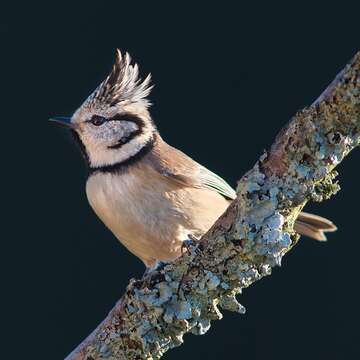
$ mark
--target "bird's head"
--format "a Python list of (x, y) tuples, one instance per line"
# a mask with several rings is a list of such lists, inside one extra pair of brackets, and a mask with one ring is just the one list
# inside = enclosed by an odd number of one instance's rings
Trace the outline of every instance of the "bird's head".
[(51, 119), (70, 128), (74, 134), (90, 167), (94, 169), (119, 164), (128, 160), (135, 156), (146, 147), (150, 146), (153, 141), (156, 129), (148, 110), (150, 104), (147, 98), (151, 90), (149, 74), (143, 81), (140, 77), (137, 64), (132, 64), (131, 59), (127, 52), (124, 57), (117, 49), (115, 63), (110, 74), (106, 78), (74, 113), (71, 118), (56, 117)]

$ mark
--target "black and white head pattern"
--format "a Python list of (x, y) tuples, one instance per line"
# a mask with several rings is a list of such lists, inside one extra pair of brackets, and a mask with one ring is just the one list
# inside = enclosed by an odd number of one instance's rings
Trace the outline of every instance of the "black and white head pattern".
[(151, 77), (149, 74), (143, 81), (139, 76), (138, 64), (132, 64), (131, 59), (127, 52), (124, 57), (117, 49), (115, 63), (110, 73), (106, 78), (86, 100), (74, 114), (71, 121), (74, 125), (74, 132), (90, 168), (104, 171), (113, 167), (119, 167), (138, 157), (150, 148), (154, 141), (156, 129), (148, 111), (150, 103), (147, 98), (151, 90), (150, 81)]

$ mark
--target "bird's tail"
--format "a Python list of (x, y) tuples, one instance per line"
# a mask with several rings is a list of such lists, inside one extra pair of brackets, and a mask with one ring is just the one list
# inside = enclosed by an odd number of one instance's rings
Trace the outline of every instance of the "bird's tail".
[(295, 231), (301, 234), (320, 241), (326, 241), (327, 239), (324, 232), (332, 232), (337, 230), (337, 227), (329, 220), (325, 218), (305, 212), (301, 212), (298, 217), (295, 223), (294, 227)]

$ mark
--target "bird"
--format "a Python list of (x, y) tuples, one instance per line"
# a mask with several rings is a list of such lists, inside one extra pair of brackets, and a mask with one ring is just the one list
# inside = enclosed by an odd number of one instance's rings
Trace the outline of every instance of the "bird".
[[(71, 117), (56, 117), (49, 119), (70, 129), (80, 149), (88, 168), (88, 176), (86, 182), (86, 192), (88, 201), (95, 213), (122, 244), (143, 262), (148, 269), (152, 269), (160, 263), (172, 261), (182, 255), (184, 243), (187, 239), (199, 239), (225, 211), (236, 196), (236, 192), (226, 181), (179, 150), (166, 143), (162, 138), (151, 116), (149, 96), (152, 89), (151, 74), (142, 79), (139, 74), (139, 68), (127, 52), (123, 55), (117, 48), (115, 62), (109, 74), (73, 114)], [(326, 240), (325, 232), (335, 231), (336, 227), (330, 220), (301, 211), (295, 223), (295, 229), (298, 233), (320, 241)]]

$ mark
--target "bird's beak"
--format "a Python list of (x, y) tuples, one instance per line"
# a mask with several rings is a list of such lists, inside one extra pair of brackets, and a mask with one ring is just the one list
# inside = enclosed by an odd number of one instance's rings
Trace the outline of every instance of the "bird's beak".
[(68, 128), (73, 129), (75, 128), (74, 124), (71, 123), (71, 118), (69, 117), (57, 116), (49, 119), (49, 121), (55, 122), (56, 123), (62, 126)]

